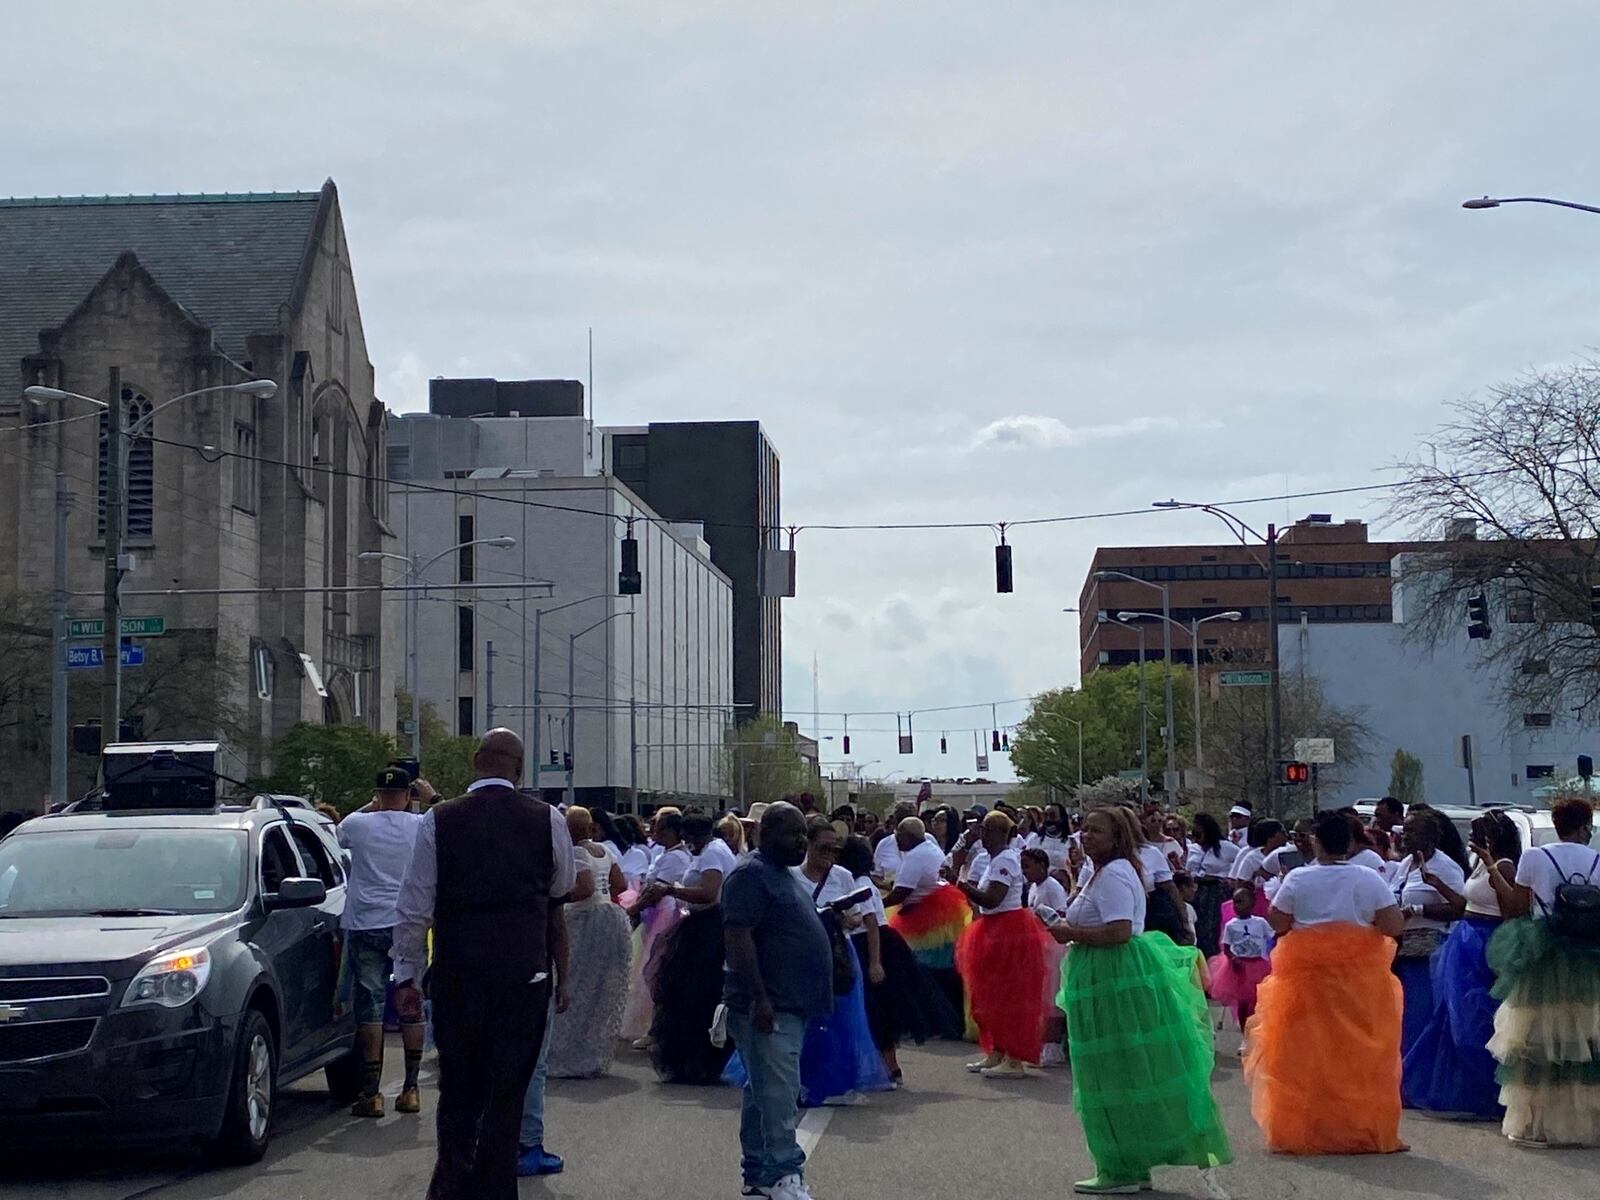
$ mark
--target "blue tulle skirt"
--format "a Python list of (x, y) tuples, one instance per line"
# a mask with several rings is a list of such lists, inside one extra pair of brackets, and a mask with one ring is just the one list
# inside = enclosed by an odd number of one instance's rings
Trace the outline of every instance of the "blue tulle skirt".
[(1394, 958), (1393, 970), (1402, 985), (1404, 1001), (1401, 1034), (1401, 1052), (1403, 1057), (1416, 1044), (1431, 1017), (1434, 1007), (1434, 993), (1432, 981), (1432, 965), (1439, 956), (1436, 952), (1428, 957)]
[(1403, 1058), (1402, 1098), (1407, 1107), (1499, 1119), (1503, 1114), (1495, 1073), (1496, 1063), (1486, 1046), (1493, 1034), (1497, 1002), (1490, 993), (1496, 977), (1487, 960), (1487, 944), (1502, 922), (1494, 918), (1469, 916), (1455, 923), (1447, 939), (1431, 960), (1434, 1004), (1430, 1017)]
[[(826, 1016), (812, 1019), (807, 1026), (801, 1054), (801, 1106), (816, 1107), (851, 1094), (890, 1090), (891, 1084), (881, 1056), (874, 1043), (866, 1012), (863, 973), (857, 956), (852, 991), (837, 998), (833, 1011)], [(736, 1051), (723, 1072), (723, 1082), (743, 1088), (748, 1077), (740, 1055)]]

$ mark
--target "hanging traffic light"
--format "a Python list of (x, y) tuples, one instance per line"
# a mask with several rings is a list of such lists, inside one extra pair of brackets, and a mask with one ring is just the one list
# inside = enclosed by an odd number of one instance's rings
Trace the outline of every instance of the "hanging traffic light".
[(1296, 786), (1305, 784), (1310, 781), (1311, 770), (1308, 763), (1295, 761), (1281, 762), (1281, 779), (1283, 784), (1287, 786)]
[(992, 752), (999, 752), (1002, 748), (1001, 735), (998, 730), (993, 730), (991, 736), (991, 748)]
[(947, 735), (941, 733), (940, 742), (940, 754), (947, 754)]
[(844, 755), (849, 756), (851, 749), (850, 734), (844, 734), (842, 741), (843, 751)]
[(639, 567), (639, 544), (632, 531), (632, 522), (630, 521), (625, 535), (621, 542), (621, 566), (618, 578), (618, 595), (639, 595), (642, 591), (642, 578)]
[(1592, 585), (1590, 589), (1590, 602), (1591, 624), (1600, 628), (1600, 585)]
[(1467, 602), (1468, 620), (1468, 637), (1473, 640), (1490, 638), (1492, 632), (1489, 620), (1487, 599), (1485, 593), (1479, 592), (1469, 597)]
[(996, 587), (997, 593), (1012, 593), (1013, 587), (1012, 548), (1003, 541), (995, 547), (995, 565)]
[(550, 767), (557, 767), (561, 766), (559, 753), (556, 749), (552, 748), (549, 753)]
[(1006, 752), (1009, 753), (1010, 748), (1008, 732), (1002, 732), (1001, 737), (1001, 749)]

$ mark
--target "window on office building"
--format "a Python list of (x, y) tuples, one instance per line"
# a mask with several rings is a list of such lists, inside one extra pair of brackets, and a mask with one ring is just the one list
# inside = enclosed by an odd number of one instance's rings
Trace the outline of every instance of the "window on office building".
[(474, 540), (474, 518), (471, 514), (458, 515), (458, 582), (464, 583), (473, 582), (475, 577), (474, 547), (467, 544)]
[(1546, 712), (1532, 712), (1524, 714), (1523, 723), (1526, 728), (1550, 728), (1553, 724), (1553, 714)]
[(472, 696), (463, 696), (458, 698), (457, 729), (458, 735), (468, 737), (474, 736), (474, 704)]
[(459, 606), (458, 611), (458, 671), (465, 673), (473, 672), (475, 663), (475, 645), (474, 610), (469, 606)]

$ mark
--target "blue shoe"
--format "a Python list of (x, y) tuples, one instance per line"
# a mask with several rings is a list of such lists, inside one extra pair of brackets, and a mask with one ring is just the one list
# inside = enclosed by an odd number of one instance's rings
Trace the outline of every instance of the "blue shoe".
[(518, 1177), (531, 1177), (558, 1174), (564, 1170), (564, 1161), (558, 1156), (547, 1153), (542, 1145), (522, 1149), (518, 1157), (517, 1168)]

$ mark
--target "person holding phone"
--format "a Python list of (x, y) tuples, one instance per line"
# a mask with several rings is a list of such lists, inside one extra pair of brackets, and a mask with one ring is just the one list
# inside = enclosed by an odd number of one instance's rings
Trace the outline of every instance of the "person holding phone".
[(1396, 863), (1391, 887), (1405, 919), (1394, 967), (1405, 994), (1401, 1055), (1410, 1052), (1434, 1010), (1432, 959), (1446, 937), (1451, 923), (1464, 911), (1465, 901), (1461, 894), (1466, 882), (1463, 868), (1441, 849), (1441, 825), (1450, 823), (1437, 811), (1421, 804), (1412, 806), (1405, 820), (1404, 834), (1407, 856)]
[(1027, 885), (1019, 851), (1011, 846), (1015, 825), (1005, 813), (996, 811), (984, 817), (980, 832), (987, 859), (981, 878), (958, 885), (979, 914), (963, 934), (956, 948), (956, 965), (966, 989), (984, 1058), (968, 1064), (967, 1070), (992, 1078), (1018, 1078), (1026, 1075), (1026, 1066), (1040, 1061), (1047, 935), (1023, 899)]
[[(1478, 863), (1459, 894), (1464, 909), (1434, 958), (1434, 1006), (1427, 1023), (1402, 1060), (1402, 1098), (1409, 1108), (1498, 1119), (1504, 1114), (1495, 1077), (1495, 1062), (1487, 1047), (1494, 1032), (1494, 1016), (1499, 1004), (1493, 994), (1495, 975), (1488, 962), (1488, 946), (1513, 898), (1515, 873), (1522, 851), (1519, 828), (1503, 811), (1494, 810), (1471, 821), (1471, 845)], [(1458, 894), (1446, 890), (1447, 900)]]
[(1214, 957), (1220, 949), (1221, 912), (1226, 895), (1231, 895), (1231, 874), (1233, 864), (1239, 853), (1238, 847), (1224, 837), (1218, 821), (1209, 813), (1199, 812), (1192, 818), (1190, 847), (1186, 870), (1196, 881), (1195, 909), (1197, 917), (1194, 931), (1196, 944), (1206, 958)]

